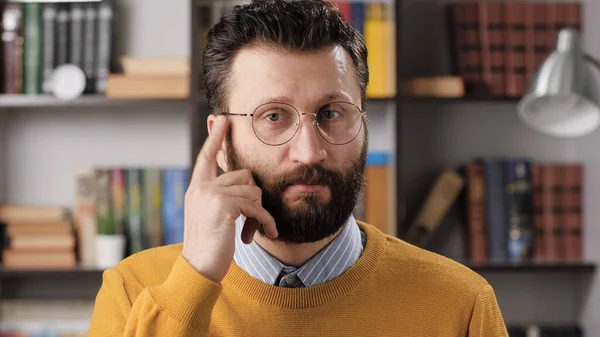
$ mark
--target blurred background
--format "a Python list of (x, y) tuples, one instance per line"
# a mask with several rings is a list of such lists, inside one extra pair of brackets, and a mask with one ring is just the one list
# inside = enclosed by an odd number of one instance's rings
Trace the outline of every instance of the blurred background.
[[(334, 1), (346, 19), (362, 33), (369, 50), (370, 84), (367, 91), (370, 142), (366, 188), (354, 215), (385, 232), (463, 263), (484, 276), (493, 285), (511, 336), (600, 336), (600, 282), (595, 275), (600, 249), (594, 242), (600, 238), (600, 208), (594, 204), (600, 196), (599, 106), (595, 84), (600, 46), (593, 33), (599, 29), (600, 2), (593, 0), (533, 1), (419, 0)], [(4, 0), (0, 5), (0, 208), (1, 238), (0, 297), (0, 335), (85, 336), (103, 271), (139, 250), (181, 242), (183, 235), (183, 197), (197, 152), (206, 136), (206, 106), (199, 72), (205, 33), (224, 12), (245, 1), (147, 0), (55, 1)]]

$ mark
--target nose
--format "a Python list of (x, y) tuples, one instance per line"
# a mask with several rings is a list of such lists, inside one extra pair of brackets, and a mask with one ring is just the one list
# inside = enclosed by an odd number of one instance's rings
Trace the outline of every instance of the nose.
[(290, 145), (289, 155), (291, 160), (301, 162), (307, 165), (315, 164), (323, 161), (328, 154), (323, 146), (324, 139), (318, 134), (316, 127), (315, 113), (305, 113), (301, 115), (299, 128)]

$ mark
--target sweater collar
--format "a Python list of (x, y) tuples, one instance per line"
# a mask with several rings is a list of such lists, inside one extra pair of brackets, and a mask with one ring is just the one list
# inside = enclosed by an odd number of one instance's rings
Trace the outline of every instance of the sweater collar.
[(242, 296), (260, 303), (283, 308), (304, 308), (318, 306), (346, 295), (362, 284), (376, 272), (385, 253), (386, 236), (376, 228), (360, 221), (356, 221), (360, 230), (366, 235), (366, 244), (362, 254), (356, 262), (344, 273), (331, 281), (310, 287), (298, 288), (291, 288), (275, 286), (261, 281), (251, 276), (237, 265), (237, 263), (232, 263), (222, 285), (232, 290), (232, 296)]
[(256, 279), (275, 286), (284, 269), (286, 274), (296, 274), (303, 286), (314, 286), (331, 280), (341, 275), (357, 261), (363, 250), (363, 242), (360, 230), (353, 216), (350, 216), (342, 230), (335, 239), (303, 265), (298, 268), (286, 266), (271, 255), (253, 240), (250, 244), (244, 244), (241, 240), (241, 233), (245, 219), (242, 215), (236, 222), (236, 247), (234, 255), (234, 260), (239, 267)]

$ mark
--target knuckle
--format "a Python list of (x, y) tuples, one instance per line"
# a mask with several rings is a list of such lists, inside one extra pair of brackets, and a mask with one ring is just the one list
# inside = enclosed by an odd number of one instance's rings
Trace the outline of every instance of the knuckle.
[(244, 181), (245, 183), (250, 184), (254, 181), (252, 173), (249, 169), (244, 169), (242, 170)]
[(218, 209), (224, 208), (226, 204), (227, 206), (227, 198), (225, 195), (221, 194), (215, 194), (212, 199), (214, 207)]

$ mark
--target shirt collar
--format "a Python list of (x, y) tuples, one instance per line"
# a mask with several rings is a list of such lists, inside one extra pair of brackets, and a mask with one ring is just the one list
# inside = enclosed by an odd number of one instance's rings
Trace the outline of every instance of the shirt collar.
[[(311, 286), (323, 283), (338, 277), (354, 264), (361, 255), (363, 248), (363, 242), (359, 227), (353, 216), (350, 216), (339, 235), (329, 244), (303, 265), (297, 269), (297, 275), (304, 286)], [(273, 257), (254, 241), (247, 245), (241, 241), (241, 231), (246, 217), (240, 216), (236, 221), (236, 246), (234, 254), (234, 260), (239, 267), (255, 278), (269, 284), (275, 284), (285, 265)]]

